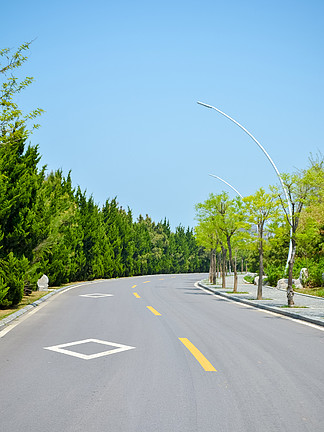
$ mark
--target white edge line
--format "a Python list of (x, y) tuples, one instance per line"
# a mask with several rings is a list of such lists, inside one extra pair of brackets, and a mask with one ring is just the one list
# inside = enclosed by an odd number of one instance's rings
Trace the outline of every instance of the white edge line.
[(97, 298), (101, 298), (113, 296), (115, 295), (111, 294), (97, 293), (93, 293), (91, 294), (87, 294), (79, 295), (80, 297), (95, 298), (95, 299)]
[(102, 280), (97, 281), (87, 282), (82, 284), (74, 285), (65, 289), (61, 289), (61, 291), (57, 292), (51, 296), (45, 301), (39, 304), (34, 308), (19, 316), (12, 320), (12, 323), (9, 322), (5, 327), (4, 329), (0, 331), (0, 339), (3, 337), (12, 330), (18, 325), (26, 319), (43, 308), (45, 306), (51, 301), (58, 296), (72, 289), (79, 287), (88, 285), (102, 282)]

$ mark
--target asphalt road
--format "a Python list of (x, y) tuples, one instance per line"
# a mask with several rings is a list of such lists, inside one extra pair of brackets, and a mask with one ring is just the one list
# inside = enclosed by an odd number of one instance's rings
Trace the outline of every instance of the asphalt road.
[(0, 333), (0, 430), (4, 432), (73, 432), (155, 432), (210, 432), (324, 431), (324, 336), (323, 329), (313, 327), (217, 297), (197, 288), (194, 284), (203, 275), (165, 275), (112, 280), (86, 284), (53, 297), (20, 321), (6, 333)]

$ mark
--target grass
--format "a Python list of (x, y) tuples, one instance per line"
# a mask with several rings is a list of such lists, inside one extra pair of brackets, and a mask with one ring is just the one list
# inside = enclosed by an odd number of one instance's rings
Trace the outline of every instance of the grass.
[(263, 297), (260, 299), (255, 298), (254, 300), (274, 300), (270, 298), (263, 298)]
[(236, 291), (236, 292), (232, 290), (233, 291), (226, 291), (226, 293), (235, 294), (249, 294), (249, 292)]
[(309, 308), (306, 306), (298, 306), (294, 305), (294, 306), (283, 305), (279, 307), (282, 308), (298, 308), (296, 309), (303, 308)]
[(19, 310), (28, 305), (38, 300), (49, 293), (49, 291), (33, 291), (30, 295), (26, 296), (25, 294), (18, 306), (14, 307), (13, 306), (7, 309), (4, 309), (0, 310), (0, 320)]
[[(29, 295), (24, 295), (21, 301), (18, 305), (5, 309), (0, 309), (0, 320), (5, 318), (13, 313), (14, 313), (28, 305), (29, 305), (43, 297), (48, 294), (49, 294), (50, 291), (31, 291), (33, 292)], [(73, 286), (73, 285), (81, 283), (83, 281), (75, 281), (75, 282), (63, 284), (61, 286), (57, 287), (50, 287), (50, 290), (53, 290), (65, 287), (66, 286)]]
[(324, 288), (322, 287), (319, 287), (315, 288), (310, 288), (296, 289), (295, 287), (294, 291), (297, 292), (301, 293), (315, 296), (320, 297), (324, 297)]

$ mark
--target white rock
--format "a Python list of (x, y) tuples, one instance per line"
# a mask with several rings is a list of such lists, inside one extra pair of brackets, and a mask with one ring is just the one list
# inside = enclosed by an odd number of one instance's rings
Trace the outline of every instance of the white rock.
[(280, 279), (279, 281), (278, 279), (277, 285), (277, 289), (285, 289), (283, 290), (287, 289), (288, 285), (288, 279)]
[(48, 289), (49, 278), (44, 274), (43, 275), (37, 282), (37, 284), (39, 291), (47, 291)]
[[(262, 285), (266, 285), (267, 283), (267, 277), (265, 274), (262, 278)], [(259, 277), (260, 276), (256, 276), (254, 279), (254, 285), (258, 285)]]
[(302, 268), (300, 271), (299, 279), (302, 285), (305, 285), (307, 280), (309, 276), (308, 269), (306, 268)]

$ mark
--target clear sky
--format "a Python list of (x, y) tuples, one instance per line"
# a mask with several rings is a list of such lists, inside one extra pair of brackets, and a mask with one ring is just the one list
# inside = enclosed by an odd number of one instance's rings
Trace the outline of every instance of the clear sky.
[(275, 171), (257, 145), (239, 128), (215, 111), (196, 105), (198, 100), (216, 106), (246, 127), (264, 146), (281, 172), (290, 172), (307, 166), (310, 153), (324, 152), (324, 2), (320, 0), (227, 1), (211, 0), (165, 0), (161, 1), (121, 0), (57, 0), (50, 2), (42, 0), (17, 0), (13, 2), (1, 0), (0, 48), (15, 48), (24, 42), (34, 39), (23, 71), (36, 79), (31, 87), (21, 95), (18, 102), (25, 110), (40, 107), (47, 111), (40, 119), (41, 129), (32, 136), (32, 144), (39, 144), (42, 161), (51, 170), (61, 168), (66, 175), (71, 169), (74, 186), (79, 185), (101, 205), (105, 200), (116, 196), (121, 206), (131, 208), (135, 217), (147, 213), (157, 222), (166, 217), (173, 228), (178, 225), (194, 226), (195, 204), (208, 198), (209, 192), (218, 193), (226, 189), (232, 197), (235, 192), (207, 174), (215, 174), (230, 183), (244, 195), (252, 194), (259, 188), (278, 183)]

